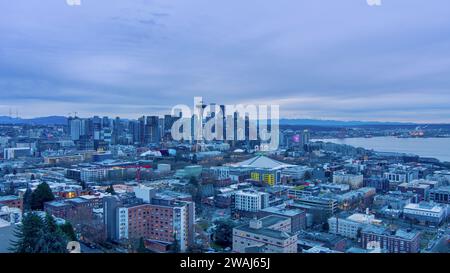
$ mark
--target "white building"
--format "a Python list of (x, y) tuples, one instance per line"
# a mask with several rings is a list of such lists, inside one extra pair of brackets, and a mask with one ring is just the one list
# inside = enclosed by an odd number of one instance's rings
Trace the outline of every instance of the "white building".
[(137, 186), (133, 187), (133, 191), (134, 191), (136, 197), (141, 199), (146, 203), (151, 203), (151, 200), (154, 196), (155, 192), (156, 192), (154, 188), (149, 187), (142, 185)]
[(390, 185), (395, 188), (395, 186), (396, 186), (402, 183), (408, 183), (416, 179), (418, 179), (418, 172), (406, 166), (399, 165), (395, 165), (390, 168), (388, 172), (385, 172), (383, 176), (384, 178), (389, 180)]
[(358, 235), (358, 230), (362, 229), (365, 225), (372, 224), (380, 224), (381, 222), (380, 220), (376, 220), (374, 215), (366, 214), (356, 213), (344, 219), (334, 217), (328, 218), (329, 230), (330, 233), (340, 235), (349, 238), (356, 239)]
[(10, 160), (22, 157), (27, 157), (31, 156), (32, 151), (31, 148), (27, 147), (22, 147), (20, 148), (5, 148), (4, 151), (4, 159)]
[(6, 206), (2, 206), (1, 208), (0, 206), (0, 219), (2, 219), (8, 222), (13, 225), (13, 224), (17, 224), (21, 222), (22, 220), (22, 211), (18, 208), (14, 208)]
[(340, 184), (348, 184), (353, 189), (357, 189), (362, 187), (363, 185), (363, 175), (361, 174), (350, 174), (340, 171), (333, 173), (333, 183)]
[(252, 190), (241, 190), (234, 193), (234, 208), (242, 211), (257, 212), (269, 206), (269, 194), (264, 192), (260, 192)]
[(101, 181), (107, 178), (107, 176), (108, 170), (103, 168), (83, 168), (85, 169), (81, 169), (80, 174), (81, 180), (85, 182), (96, 182)]
[(437, 204), (426, 202), (422, 202), (418, 204), (414, 203), (411, 203), (405, 206), (403, 210), (403, 214), (405, 218), (410, 219), (414, 219), (426, 223), (431, 223), (440, 224), (447, 216), (447, 206), (441, 206)]
[(157, 170), (161, 172), (170, 172), (171, 170), (171, 165), (169, 164), (158, 164), (157, 166)]
[(289, 232), (291, 228), (291, 219), (287, 217), (271, 215), (260, 219), (252, 219), (249, 224), (237, 227), (233, 229), (233, 252), (238, 253), (297, 253), (297, 242), (298, 238), (297, 235)]
[(283, 169), (281, 172), (282, 177), (288, 177), (296, 180), (303, 179), (305, 175), (308, 171), (310, 174), (313, 170), (312, 168), (305, 166), (294, 166), (296, 167), (291, 167)]

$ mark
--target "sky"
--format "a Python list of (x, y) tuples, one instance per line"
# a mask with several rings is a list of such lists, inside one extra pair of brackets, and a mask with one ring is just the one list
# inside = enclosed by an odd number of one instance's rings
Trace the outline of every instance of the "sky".
[(450, 0), (382, 0), (382, 6), (369, 6), (365, 0), (81, 0), (81, 6), (68, 6), (65, 0), (0, 0), (0, 115), (8, 115), (10, 109), (25, 118), (53, 115), (71, 115), (77, 112), (79, 116), (103, 115), (136, 118), (143, 115), (166, 114), (177, 104), (186, 104), (193, 107), (194, 96), (200, 96), (206, 102), (221, 104), (280, 104), (281, 117), (288, 118), (380, 121), (400, 121), (430, 123), (450, 123)]

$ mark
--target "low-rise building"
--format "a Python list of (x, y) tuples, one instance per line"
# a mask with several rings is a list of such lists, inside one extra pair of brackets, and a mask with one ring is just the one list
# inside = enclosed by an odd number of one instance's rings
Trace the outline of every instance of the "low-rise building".
[(395, 230), (389, 228), (372, 225), (368, 225), (362, 229), (361, 234), (362, 235), (361, 242), (363, 249), (370, 249), (374, 245), (378, 245), (380, 249), (384, 252), (391, 253), (418, 253), (420, 245), (420, 232), (411, 230), (407, 230), (399, 229)]
[(306, 212), (302, 210), (298, 209), (291, 209), (287, 208), (284, 205), (280, 206), (269, 207), (261, 210), (259, 215), (262, 217), (272, 215), (277, 215), (290, 218), (291, 220), (291, 228), (290, 232), (295, 233), (306, 228)]
[(280, 216), (272, 215), (259, 219), (252, 219), (249, 224), (240, 226), (233, 229), (233, 252), (238, 253), (252, 253), (255, 248), (259, 249), (258, 252), (279, 253), (297, 253), (297, 235), (290, 233), (291, 226), (291, 222), (290, 218)]
[(417, 220), (418, 221), (425, 224), (433, 223), (436, 224), (440, 224), (447, 216), (447, 208), (441, 206), (437, 204), (426, 202), (421, 202), (419, 203), (412, 203), (405, 206), (403, 210), (403, 215), (405, 219)]
[(433, 189), (430, 190), (429, 195), (429, 200), (434, 202), (446, 204), (450, 204), (450, 186), (446, 186), (444, 187), (440, 187)]
[(361, 174), (352, 174), (346, 173), (342, 171), (338, 171), (333, 173), (333, 183), (340, 184), (347, 184), (353, 189), (357, 189), (363, 186), (363, 175)]
[(18, 196), (12, 195), (8, 195), (4, 196), (0, 196), (0, 206), (2, 206), (2, 205), (14, 208), (19, 208), (17, 209), (23, 210), (23, 199)]
[(376, 220), (374, 215), (366, 214), (356, 213), (351, 215), (346, 218), (340, 218), (335, 216), (328, 219), (329, 229), (329, 233), (340, 235), (349, 238), (354, 239), (358, 238), (363, 227), (370, 224), (380, 224), (381, 222), (380, 220)]

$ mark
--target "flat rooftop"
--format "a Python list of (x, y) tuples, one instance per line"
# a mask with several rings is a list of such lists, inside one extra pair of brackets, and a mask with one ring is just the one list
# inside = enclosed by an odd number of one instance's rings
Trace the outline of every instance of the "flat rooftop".
[(240, 230), (245, 232), (257, 234), (268, 237), (276, 239), (283, 240), (287, 239), (295, 235), (293, 235), (287, 232), (279, 231), (266, 228), (256, 229), (250, 228), (249, 225), (245, 225), (235, 228), (236, 230)]
[(8, 195), (6, 196), (0, 196), (0, 202), (5, 201), (11, 201), (18, 200), (19, 198), (18, 196), (12, 195)]

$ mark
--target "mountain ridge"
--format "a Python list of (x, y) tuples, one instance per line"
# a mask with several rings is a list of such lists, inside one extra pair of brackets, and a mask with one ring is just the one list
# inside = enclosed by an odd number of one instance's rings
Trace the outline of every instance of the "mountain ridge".
[[(417, 125), (415, 126), (426, 125), (421, 123), (407, 122), (393, 122), (371, 121), (359, 121), (355, 120), (351, 121), (327, 120), (317, 119), (291, 119), (282, 118), (280, 121), (280, 125), (301, 126), (355, 126), (380, 125), (380, 126), (387, 125), (395, 126), (396, 125), (400, 126), (409, 125)], [(53, 116), (40, 117), (32, 118), (21, 118), (5, 116), (0, 116), (0, 124), (10, 124), (17, 125), (21, 124), (38, 125), (66, 125), (68, 117), (55, 115)]]

